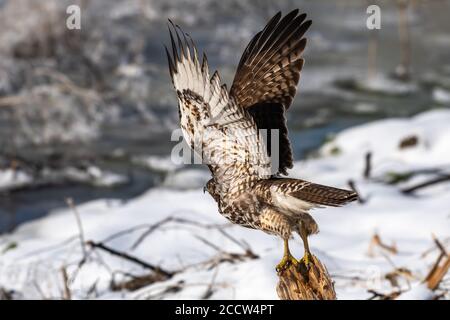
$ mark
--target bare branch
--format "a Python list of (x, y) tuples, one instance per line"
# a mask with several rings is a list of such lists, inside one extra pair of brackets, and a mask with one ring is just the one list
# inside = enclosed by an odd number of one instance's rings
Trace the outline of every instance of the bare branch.
[(72, 198), (66, 198), (66, 202), (69, 207), (72, 211), (74, 213), (79, 231), (79, 235), (81, 248), (82, 249), (83, 257), (86, 257), (85, 240), (83, 228), (80, 216), (77, 209), (74, 204), (74, 202)]
[(66, 300), (71, 300), (72, 298), (71, 292), (69, 286), (69, 281), (67, 271), (65, 267), (61, 267), (61, 271), (63, 282), (63, 290), (64, 288), (63, 295), (63, 299)]
[(357, 194), (357, 199), (360, 204), (364, 204), (367, 200), (362, 198), (359, 192), (356, 187), (354, 180), (350, 179), (348, 182), (348, 184), (351, 190)]
[(373, 256), (374, 254), (374, 247), (378, 246), (379, 247), (383, 249), (392, 254), (396, 254), (399, 252), (398, 251), (394, 242), (392, 245), (388, 245), (382, 242), (381, 238), (376, 232), (372, 237), (369, 245), (369, 249), (368, 252), (369, 256)]
[(406, 188), (402, 190), (402, 193), (407, 194), (411, 194), (423, 188), (424, 188), (438, 184), (444, 182), (450, 181), (450, 175), (442, 175), (438, 177), (418, 184), (411, 187)]
[(158, 266), (153, 265), (137, 258), (129, 255), (123, 252), (120, 252), (114, 249), (110, 248), (106, 246), (102, 243), (100, 243), (92, 241), (87, 241), (89, 242), (85, 243), (91, 247), (100, 249), (105, 251), (115, 256), (119, 257), (137, 264), (156, 273), (160, 274), (166, 277), (167, 278), (171, 278), (174, 274), (174, 272), (167, 271)]

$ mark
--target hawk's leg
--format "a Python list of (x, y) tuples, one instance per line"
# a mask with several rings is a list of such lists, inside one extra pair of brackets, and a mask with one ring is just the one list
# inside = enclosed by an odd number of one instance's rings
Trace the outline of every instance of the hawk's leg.
[(300, 262), (303, 263), (308, 269), (311, 258), (312, 260), (311, 253), (309, 248), (308, 239), (308, 232), (302, 222), (301, 224), (299, 232), (299, 233), (304, 245), (304, 255), (302, 259), (300, 259)]
[(279, 264), (276, 267), (277, 272), (282, 271), (289, 267), (292, 264), (296, 265), (299, 263), (290, 253), (288, 241), (291, 236), (292, 231), (290, 222), (287, 217), (281, 214), (269, 207), (265, 207), (262, 211), (260, 218), (260, 226), (262, 230), (268, 233), (280, 236), (284, 241), (284, 252), (283, 257)]
[(294, 258), (290, 252), (289, 247), (288, 239), (284, 239), (284, 254), (282, 259), (278, 265), (276, 267), (276, 271), (279, 272), (283, 271), (288, 268), (291, 264), (295, 266), (298, 264), (298, 261)]

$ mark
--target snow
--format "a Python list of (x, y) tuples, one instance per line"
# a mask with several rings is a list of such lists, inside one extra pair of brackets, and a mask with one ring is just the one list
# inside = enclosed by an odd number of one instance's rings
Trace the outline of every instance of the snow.
[(404, 96), (409, 95), (417, 91), (418, 87), (416, 84), (403, 82), (396, 80), (387, 75), (383, 74), (379, 74), (369, 79), (359, 75), (355, 77), (353, 76), (349, 78), (343, 77), (338, 77), (346, 82), (348, 81), (350, 82), (346, 85), (350, 84), (355, 89), (371, 93), (376, 94), (391, 96)]
[(13, 188), (17, 187), (21, 187), (27, 185), (31, 183), (32, 179), (28, 174), (22, 171), (13, 169), (7, 169), (5, 170), (0, 170), (0, 190), (4, 190)]
[(403, 95), (411, 93), (417, 90), (417, 86), (413, 84), (406, 83), (402, 83), (389, 78), (383, 75), (379, 75), (374, 78), (360, 84), (362, 87), (370, 91), (378, 92), (382, 92), (387, 94), (398, 95)]
[(38, 177), (33, 176), (19, 169), (12, 169), (0, 170), (0, 191), (4, 191), (29, 186), (38, 186), (41, 184), (52, 183), (56, 183), (67, 180), (76, 183), (84, 183), (99, 187), (114, 187), (125, 184), (129, 181), (128, 177), (109, 171), (103, 170), (96, 166), (92, 165), (85, 168), (69, 167), (63, 169), (43, 168), (39, 173)]
[(150, 155), (146, 156), (136, 156), (132, 159), (133, 163), (140, 165), (152, 170), (162, 172), (167, 172), (174, 171), (182, 167), (182, 164), (175, 164), (169, 156), (159, 156)]
[(378, 111), (378, 109), (376, 105), (372, 103), (360, 102), (361, 103), (357, 103), (354, 108), (355, 112), (362, 113), (372, 113)]
[(419, 284), (412, 288), (406, 292), (399, 295), (396, 299), (399, 300), (428, 300), (432, 299), (433, 295), (433, 292), (424, 284)]
[(212, 178), (211, 177), (210, 173), (205, 170), (195, 169), (187, 169), (171, 173), (168, 174), (163, 183), (164, 186), (174, 188), (180, 189), (184, 189), (201, 188), (206, 185), (207, 181)]
[(107, 187), (112, 187), (127, 183), (129, 181), (125, 176), (111, 172), (103, 171), (99, 168), (95, 166), (89, 166), (87, 170), (88, 175), (91, 179), (91, 183), (96, 186)]
[(435, 101), (442, 104), (448, 105), (450, 102), (450, 92), (447, 90), (440, 88), (435, 88), (432, 93), (432, 96)]
[[(0, 237), (0, 287), (21, 292), (24, 298), (62, 297), (63, 289), (61, 267), (65, 266), (71, 280), (69, 284), (73, 298), (132, 299), (168, 298), (173, 299), (197, 299), (203, 297), (208, 288), (212, 288), (211, 299), (278, 299), (275, 290), (277, 279), (274, 267), (282, 255), (282, 240), (257, 231), (229, 224), (226, 219), (217, 213), (217, 207), (212, 198), (201, 189), (210, 176), (206, 171), (189, 167), (169, 172), (163, 186), (151, 189), (137, 198), (124, 203), (118, 200), (98, 200), (76, 205), (81, 218), (84, 239), (103, 243), (114, 250), (121, 251), (170, 271), (182, 270), (169, 280), (154, 283), (133, 291), (114, 291), (109, 288), (112, 277), (116, 282), (128, 278), (123, 274), (146, 275), (149, 271), (136, 264), (98, 249), (92, 250), (86, 263), (78, 270), (78, 263), (83, 257), (75, 215), (71, 209), (56, 210), (44, 218), (23, 224), (14, 232)], [(321, 230), (318, 235), (310, 237), (311, 250), (327, 267), (335, 283), (338, 299), (366, 299), (370, 297), (369, 289), (378, 292), (406, 291), (399, 298), (420, 299), (434, 295), (421, 284), (437, 257), (437, 250), (425, 255), (426, 251), (434, 247), (432, 234), (443, 241), (450, 236), (450, 183), (443, 183), (434, 187), (426, 188), (414, 195), (403, 194), (398, 184), (385, 184), (381, 178), (389, 172), (407, 172), (413, 170), (450, 167), (450, 109), (428, 111), (411, 118), (382, 120), (345, 130), (321, 148), (318, 157), (295, 163), (291, 176), (344, 188), (352, 178), (365, 203), (353, 203), (345, 207), (317, 209), (312, 212)], [(233, 240), (246, 243), (259, 258), (220, 263), (215, 267), (211, 260), (219, 251), (244, 254), (245, 250)], [(376, 232), (387, 245), (395, 243), (399, 253), (392, 254), (378, 247), (369, 255), (369, 247), (372, 237)], [(394, 288), (384, 276), (396, 268), (406, 268), (413, 274), (410, 279), (399, 277), (399, 288)], [(363, 179), (364, 159), (367, 150), (373, 153), (373, 179)], [(301, 242), (297, 236), (291, 243), (292, 254), (300, 258), (303, 253)], [(170, 217), (172, 218), (141, 240), (137, 241), (149, 227)], [(399, 143), (412, 135), (417, 136), (417, 144), (401, 149)], [(432, 173), (415, 176), (414, 181), (431, 177)], [(180, 290), (166, 290), (171, 286)]]
[[(371, 151), (373, 154), (373, 161), (385, 170), (389, 168), (399, 167), (406, 168), (408, 165), (412, 167), (421, 166), (435, 166), (450, 165), (450, 113), (445, 109), (437, 109), (416, 116), (410, 119), (391, 119), (378, 121), (365, 125), (349, 129), (343, 132), (331, 143), (325, 146), (321, 151), (325, 154), (330, 154), (333, 149), (337, 148), (348, 156), (342, 157), (338, 160), (345, 160), (352, 156), (362, 161), (364, 153)], [(418, 141), (416, 146), (400, 150), (399, 146), (403, 139), (410, 137), (416, 137)], [(357, 168), (362, 170), (362, 165)]]

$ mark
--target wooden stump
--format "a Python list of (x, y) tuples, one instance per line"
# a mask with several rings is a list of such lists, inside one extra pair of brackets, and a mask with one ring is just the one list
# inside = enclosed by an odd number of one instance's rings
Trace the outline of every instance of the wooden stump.
[(296, 267), (291, 265), (285, 270), (278, 273), (279, 281), (277, 285), (277, 294), (281, 300), (336, 300), (336, 295), (333, 283), (325, 266), (313, 255), (310, 264), (309, 270), (307, 270), (303, 263)]

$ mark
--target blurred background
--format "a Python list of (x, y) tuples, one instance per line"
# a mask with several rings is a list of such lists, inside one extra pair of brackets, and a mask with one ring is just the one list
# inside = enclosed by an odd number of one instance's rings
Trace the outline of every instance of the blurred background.
[[(66, 207), (65, 197), (72, 197), (76, 204), (102, 198), (131, 199), (156, 186), (170, 184), (169, 174), (178, 167), (167, 160), (174, 143), (170, 138), (172, 130), (178, 128), (177, 102), (169, 76), (163, 44), (168, 42), (167, 19), (171, 18), (192, 36), (200, 50), (207, 53), (211, 69), (218, 69), (224, 81), (230, 84), (242, 52), (253, 35), (280, 9), (284, 14), (296, 7), (307, 13), (314, 23), (308, 34), (309, 42), (305, 53), (306, 63), (300, 82), (298, 94), (288, 114), (288, 122), (296, 160), (314, 156), (314, 151), (340, 131), (351, 126), (386, 117), (410, 116), (429, 109), (450, 106), (450, 0), (372, 0), (294, 0), (265, 1), (163, 0), (43, 0), (0, 0), (0, 234), (12, 231), (21, 223), (44, 216), (56, 208)], [(81, 9), (81, 30), (69, 30), (66, 26), (66, 7), (77, 3)], [(381, 8), (381, 30), (368, 30), (366, 26), (368, 4), (378, 4)]]

